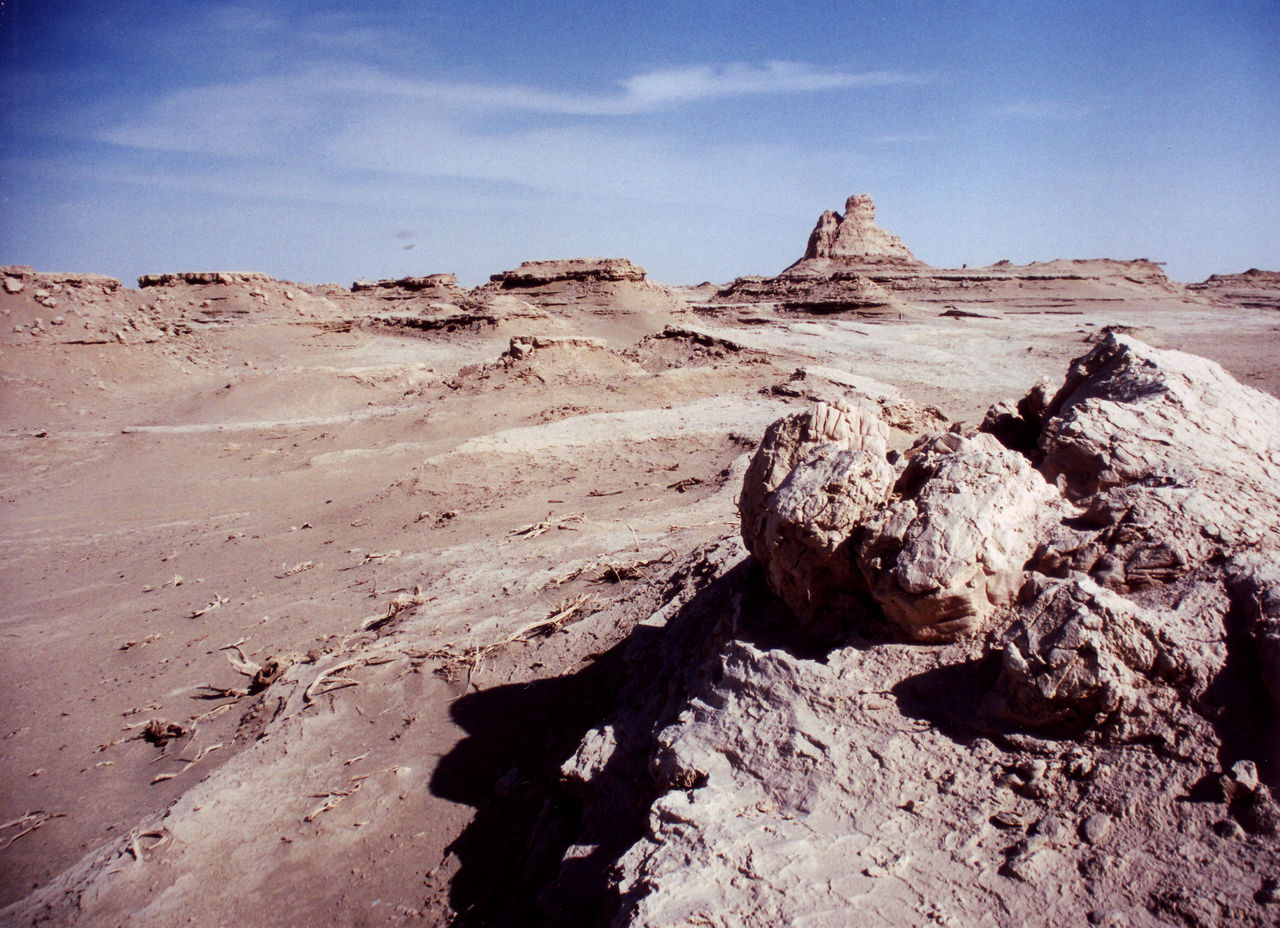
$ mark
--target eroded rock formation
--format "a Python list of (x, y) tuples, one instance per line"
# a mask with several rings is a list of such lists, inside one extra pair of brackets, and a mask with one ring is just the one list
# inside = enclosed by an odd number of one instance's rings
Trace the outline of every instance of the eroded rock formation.
[(850, 196), (846, 202), (843, 216), (831, 210), (824, 211), (812, 232), (802, 261), (827, 260), (860, 264), (865, 263), (915, 263), (916, 259), (901, 239), (876, 225), (876, 210), (870, 194), (861, 193)]
[(138, 281), (139, 288), (166, 287), (184, 284), (193, 286), (212, 285), (222, 285), (226, 286), (271, 284), (280, 283), (276, 278), (257, 272), (202, 271), (148, 274), (139, 276)]
[(1280, 309), (1280, 271), (1269, 271), (1252, 268), (1240, 274), (1214, 274), (1202, 282), (1189, 285), (1188, 289), (1194, 293), (1216, 300), (1243, 307), (1275, 310)]
[[(788, 609), (780, 621), (820, 635), (846, 634), (819, 662), (762, 641), (750, 615), (769, 608), (749, 589), (695, 620), (671, 619), (671, 652), (635, 652), (640, 665), (620, 712), (588, 736), (563, 772), (587, 801), (585, 842), (618, 840), (601, 822), (623, 801), (648, 801), (646, 827), (617, 863), (618, 924), (846, 924), (855, 917), (880, 926), (930, 920), (959, 924), (1272, 924), (1280, 900), (1270, 863), (1280, 846), (1280, 807), (1275, 803), (1280, 738), (1280, 401), (1237, 384), (1215, 364), (1113, 334), (1074, 364), (1059, 390), (1045, 383), (987, 418), (1014, 450), (987, 432), (933, 432), (902, 453), (886, 452), (887, 427), (873, 406), (821, 404), (772, 425), (747, 470), (740, 505), (744, 540)], [(1161, 860), (1194, 860), (1174, 876)], [(894, 640), (944, 642), (932, 649)]]
[(515, 269), (492, 275), (490, 279), (504, 289), (531, 288), (562, 282), (583, 281), (628, 281), (639, 282), (645, 280), (645, 271), (628, 260), (616, 258), (577, 258), (573, 259), (545, 261), (526, 261)]

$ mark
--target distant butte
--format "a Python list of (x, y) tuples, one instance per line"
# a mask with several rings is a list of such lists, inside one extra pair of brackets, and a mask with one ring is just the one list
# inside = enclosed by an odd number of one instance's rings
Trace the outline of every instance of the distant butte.
[(812, 267), (816, 264), (920, 264), (902, 239), (876, 225), (876, 210), (870, 194), (860, 193), (847, 198), (844, 215), (828, 210), (823, 212), (810, 236), (805, 254), (792, 268)]

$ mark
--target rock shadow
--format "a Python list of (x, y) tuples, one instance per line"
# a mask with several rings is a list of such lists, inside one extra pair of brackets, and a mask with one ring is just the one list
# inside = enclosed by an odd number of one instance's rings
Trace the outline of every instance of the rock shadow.
[(562, 855), (580, 830), (582, 803), (561, 786), (559, 766), (571, 755), (586, 732), (613, 711), (622, 679), (624, 641), (571, 675), (519, 684), (498, 686), (465, 695), (455, 702), (450, 715), (468, 734), (439, 763), (429, 783), (432, 794), (476, 808), (474, 820), (448, 848), (461, 865), (451, 884), (450, 903), (457, 915), (456, 925), (527, 925), (543, 923), (536, 916), (536, 896), (555, 875)]
[(1000, 654), (994, 651), (979, 658), (942, 665), (899, 681), (891, 690), (904, 716), (927, 722), (949, 738), (961, 743), (967, 743), (978, 737), (997, 737), (1014, 732), (991, 717), (985, 702), (995, 685), (1000, 672)]
[(1197, 709), (1211, 721), (1220, 742), (1218, 756), (1220, 768), (1227, 772), (1237, 760), (1251, 760), (1256, 763), (1260, 779), (1273, 790), (1280, 789), (1280, 771), (1277, 767), (1280, 760), (1280, 724), (1273, 701), (1266, 687), (1261, 654), (1248, 617), (1234, 599), (1224, 618), (1227, 650), (1224, 664), (1199, 701)]
[[(644, 835), (650, 805), (666, 787), (656, 782), (649, 766), (656, 735), (697, 685), (732, 627), (733, 604), (744, 589), (745, 567), (741, 562), (717, 575), (684, 580), (701, 588), (662, 625), (638, 625), (625, 639), (576, 672), (561, 677), (473, 692), (458, 699), (450, 714), (468, 735), (440, 762), (429, 786), (435, 795), (475, 807), (474, 820), (448, 848), (460, 864), (449, 891), (458, 926), (594, 925), (611, 923), (624, 902), (610, 876), (621, 854)], [(572, 757), (588, 731), (609, 724), (617, 747), (585, 786), (576, 791), (561, 776), (561, 766)]]

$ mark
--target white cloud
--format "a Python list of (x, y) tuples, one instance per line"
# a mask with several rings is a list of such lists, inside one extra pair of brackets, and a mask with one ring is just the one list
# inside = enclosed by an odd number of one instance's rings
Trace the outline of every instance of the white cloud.
[(901, 145), (936, 141), (937, 136), (931, 133), (890, 133), (877, 136), (872, 141), (878, 145)]
[(1083, 103), (1045, 100), (1031, 101), (1030, 100), (1010, 103), (996, 108), (992, 111), (995, 116), (1006, 118), (1014, 118), (1051, 121), (1075, 121), (1087, 118), (1106, 110), (1107, 106)]
[(162, 97), (139, 115), (129, 117), (98, 133), (101, 140), (134, 148), (230, 155), (264, 153), (296, 134), (343, 128), (349, 114), (360, 114), (398, 100), (427, 106), (421, 112), (427, 121), (444, 113), (458, 119), (502, 111), (571, 116), (622, 116), (642, 114), (703, 101), (751, 95), (760, 96), (924, 83), (926, 75), (882, 71), (865, 73), (825, 70), (794, 62), (770, 62), (763, 65), (700, 66), (645, 72), (620, 81), (618, 90), (602, 93), (577, 93), (519, 85), (434, 81), (404, 77), (366, 66), (317, 66), (292, 73), (179, 90)]

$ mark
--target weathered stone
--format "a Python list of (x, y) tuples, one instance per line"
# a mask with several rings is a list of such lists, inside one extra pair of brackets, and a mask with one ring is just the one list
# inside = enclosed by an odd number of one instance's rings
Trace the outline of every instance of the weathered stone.
[(1063, 580), (1037, 578), (1028, 584), (1015, 621), (1004, 640), (1000, 678), (988, 711), (1033, 728), (1076, 728), (1096, 726), (1137, 703), (1137, 675), (1151, 671), (1159, 652), (1150, 630), (1152, 619), (1135, 605), (1082, 577)]
[(987, 434), (969, 438), (951, 432), (932, 436), (912, 450), (890, 500), (869, 519), (858, 547), (858, 563), (870, 590), (890, 621), (913, 641), (947, 641), (981, 628), (996, 607), (1009, 602), (1022, 584), (1025, 563), (1035, 549), (1041, 513), (1053, 513), (1057, 494), (1023, 457), (1004, 448)]
[(1112, 819), (1108, 814), (1100, 812), (1091, 815), (1084, 819), (1080, 826), (1080, 837), (1091, 845), (1098, 845), (1108, 837), (1112, 829)]
[(863, 613), (856, 595), (865, 592), (854, 558), (853, 537), (860, 524), (885, 497), (894, 475), (885, 458), (888, 431), (878, 413), (865, 406), (832, 406), (821, 402), (811, 410), (776, 422), (768, 430), (749, 467), (740, 502), (742, 533), (748, 548), (764, 566), (771, 586), (795, 613), (802, 624), (819, 633), (832, 634)]

